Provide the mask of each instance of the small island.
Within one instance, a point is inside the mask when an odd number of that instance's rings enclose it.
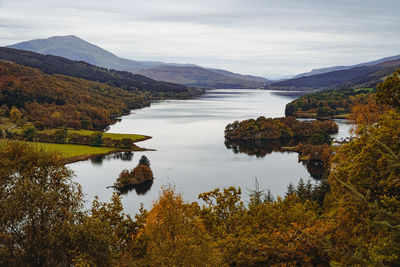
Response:
[[[143,155],[140,159],[138,164],[134,169],[130,171],[128,170],[124,170],[121,172],[114,185],[114,188],[118,190],[119,191],[123,191],[125,188],[140,185],[148,182],[154,180],[153,172],[152,171],[150,167],[150,162],[147,157]]]
[[[249,119],[241,122],[237,121],[227,125],[225,129],[225,139],[230,140],[254,141],[273,140],[292,138],[299,138],[310,137],[315,133],[323,133],[332,134],[338,132],[338,125],[333,121],[320,121],[316,120],[310,121],[298,121],[295,117],[267,118],[263,116],[256,119]]]

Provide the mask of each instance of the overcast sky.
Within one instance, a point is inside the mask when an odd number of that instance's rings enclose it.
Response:
[[[0,0],[0,47],[22,41],[59,35],[74,35],[95,44],[120,56],[136,60],[156,60],[180,63],[192,63],[210,67],[215,67],[246,74],[261,75],[274,78],[309,71],[314,68],[338,65],[349,65],[400,54],[400,0],[211,0],[68,0]]]

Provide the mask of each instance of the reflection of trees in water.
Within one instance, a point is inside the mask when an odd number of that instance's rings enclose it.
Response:
[[[285,139],[257,141],[251,141],[233,140],[225,139],[225,144],[226,148],[230,149],[236,154],[240,153],[244,153],[248,155],[259,157],[264,157],[268,154],[270,154],[273,152],[283,152],[288,150],[282,149],[282,147],[292,147],[297,145],[305,139],[299,138],[288,138],[290,139]]]
[[[131,161],[133,157],[134,153],[132,152],[118,152],[110,155],[97,157],[91,158],[90,159],[91,163],[96,165],[100,165],[102,164],[104,160],[119,159],[123,160],[124,161]]]
[[[153,180],[149,180],[145,182],[144,183],[136,185],[131,185],[123,187],[125,188],[119,189],[117,191],[118,193],[123,195],[127,195],[130,191],[135,190],[138,195],[145,195],[151,188],[153,184]]]
[[[297,146],[300,142],[305,143],[308,141],[306,139],[296,138],[289,139],[285,139],[262,141],[257,142],[251,141],[231,140],[225,139],[225,145],[227,149],[231,149],[235,154],[242,153],[252,156],[260,157],[264,157],[269,154],[273,152],[283,152],[288,151],[282,147],[292,147]],[[305,166],[311,177],[317,180],[321,180],[330,170],[325,169],[322,162],[316,161],[308,160],[306,161],[301,161],[304,166]]]
[[[317,161],[310,160],[306,161],[302,161],[303,166],[304,165],[311,176],[313,178],[317,180],[321,180],[324,176],[326,174],[328,174],[329,170],[327,170],[324,166],[323,162]]]

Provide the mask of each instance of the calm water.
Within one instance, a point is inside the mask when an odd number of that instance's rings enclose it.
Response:
[[[157,198],[162,185],[171,184],[189,201],[196,201],[199,193],[210,191],[218,187],[226,187],[230,186],[241,187],[245,196],[254,187],[256,176],[262,189],[270,189],[272,193],[283,195],[289,182],[297,183],[300,178],[309,179],[310,175],[302,164],[298,163],[297,153],[273,152],[263,157],[258,157],[240,153],[236,154],[224,146],[224,129],[227,124],[235,120],[241,120],[249,118],[255,118],[262,115],[266,117],[279,117],[284,116],[284,106],[294,98],[276,95],[269,91],[255,90],[213,90],[207,92],[203,97],[193,100],[187,100],[165,101],[153,104],[147,108],[135,110],[133,114],[126,116],[119,122],[111,127],[109,131],[117,133],[137,133],[151,136],[154,138],[137,144],[142,147],[154,149],[158,151],[136,152],[131,155],[119,155],[109,156],[102,159],[89,160],[68,165],[77,173],[76,181],[81,184],[89,202],[93,200],[94,196],[98,195],[101,201],[109,201],[114,189],[105,188],[114,183],[120,172],[124,169],[131,169],[136,166],[141,155],[145,154],[150,160],[155,179],[153,184],[139,190],[137,194],[135,189],[122,197],[125,210],[129,213],[135,213],[142,202],[147,209],[152,205],[153,200]],[[344,122],[339,122],[340,132],[335,137],[345,137],[350,126]]]

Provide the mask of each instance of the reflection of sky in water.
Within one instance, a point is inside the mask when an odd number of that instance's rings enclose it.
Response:
[[[273,152],[261,158],[244,154],[235,154],[224,146],[224,129],[227,124],[237,120],[241,120],[260,116],[271,117],[283,117],[286,103],[290,102],[293,98],[273,94],[269,91],[257,90],[211,90],[203,97],[192,100],[170,100],[152,104],[151,107],[136,110],[130,115],[124,117],[121,121],[110,127],[110,132],[123,133],[138,133],[152,136],[152,139],[139,143],[139,146],[155,149],[158,151],[138,152],[134,153],[131,161],[110,157],[105,158],[102,162],[93,163],[89,160],[68,165],[77,172],[77,181],[82,185],[88,200],[92,201],[94,196],[99,195],[101,201],[108,201],[112,195],[113,189],[105,189],[114,183],[122,169],[131,169],[135,167],[141,155],[145,154],[150,160],[155,179],[151,189],[144,195],[137,195],[134,190],[122,197],[125,210],[132,213],[138,210],[140,202],[144,203],[146,208],[150,207],[152,202],[158,195],[161,186],[170,183],[190,201],[196,201],[199,193],[210,191],[217,187],[240,186],[245,194],[249,193],[247,189],[254,189],[254,181],[256,176],[259,181],[261,189],[269,189],[275,194],[283,194],[289,182],[297,183],[300,177],[306,179],[310,177],[304,166],[298,163],[297,153]]]

